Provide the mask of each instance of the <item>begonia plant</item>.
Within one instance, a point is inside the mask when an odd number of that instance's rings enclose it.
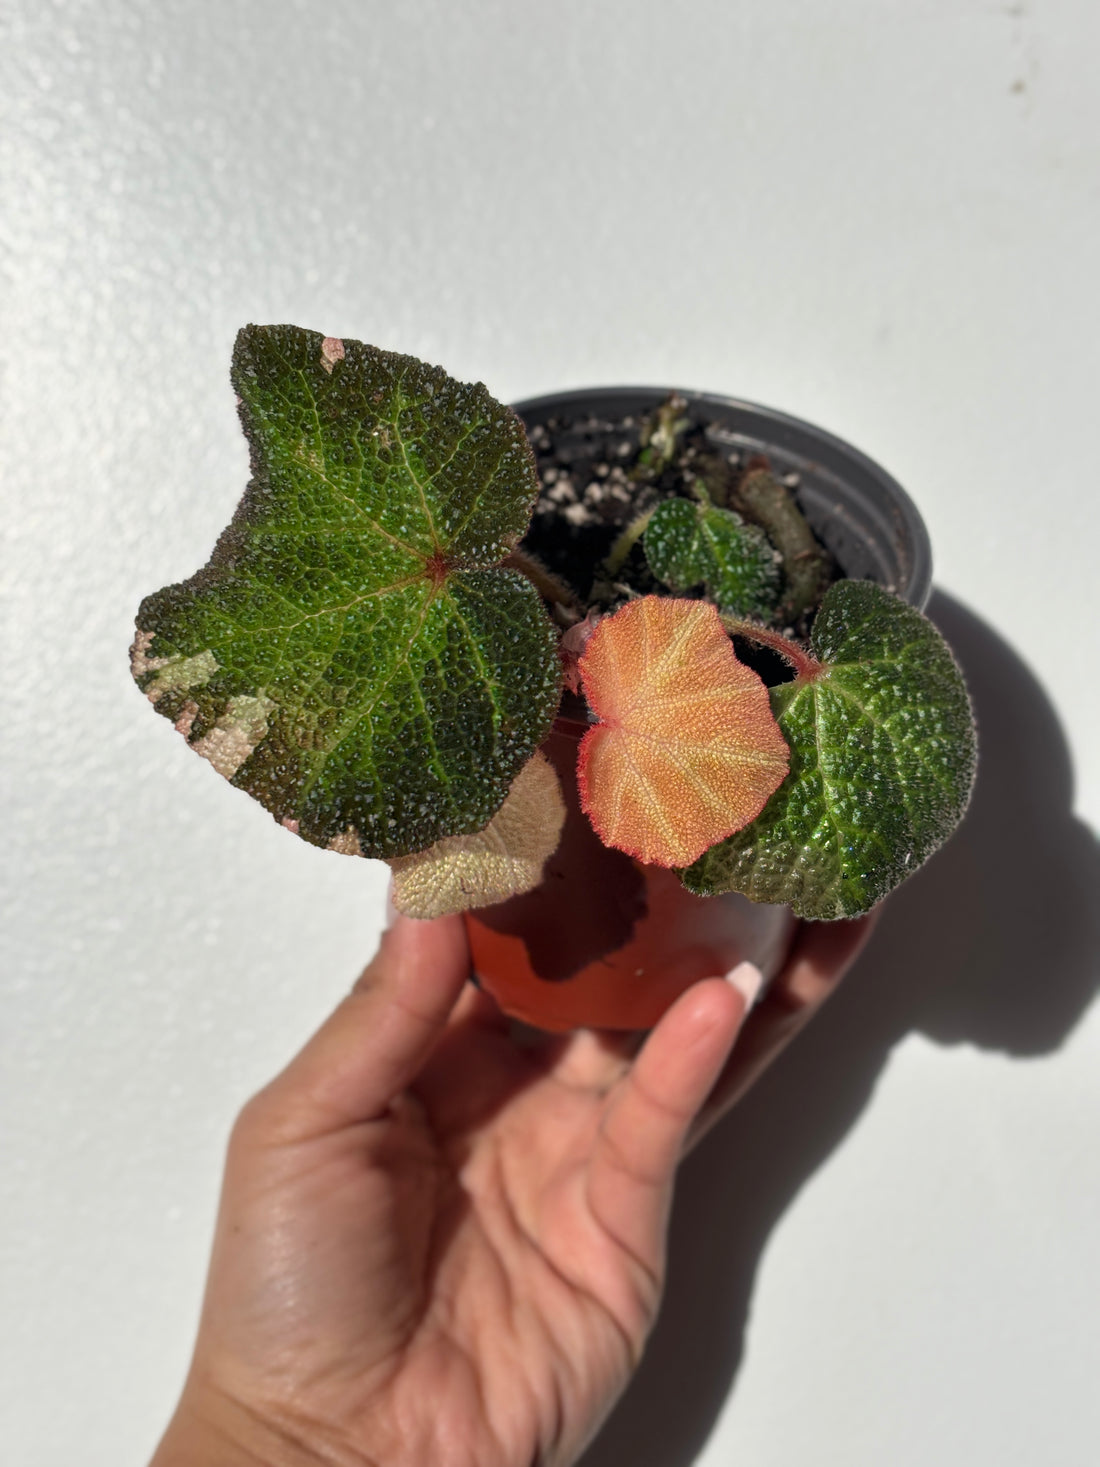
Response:
[[[139,610],[131,665],[141,690],[199,754],[297,836],[326,849],[390,862],[397,906],[418,917],[492,904],[537,885],[565,815],[558,775],[539,751],[565,696],[588,724],[576,762],[581,804],[602,841],[646,863],[675,868],[693,893],[737,891],[812,918],[852,917],[871,908],[944,842],[965,810],[975,770],[975,733],[963,677],[937,629],[919,612],[873,581],[845,579],[812,534],[791,494],[760,461],[738,475],[715,455],[685,449],[691,426],[675,398],[643,426],[635,457],[619,476],[621,509],[594,572],[576,580],[542,562],[530,530],[533,510],[554,514],[521,421],[480,385],[466,385],[411,357],[289,326],[246,327],[236,340],[231,373],[251,454],[251,483],[206,565],[189,579],[145,598]]]

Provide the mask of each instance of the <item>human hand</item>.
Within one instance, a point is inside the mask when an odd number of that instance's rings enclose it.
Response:
[[[689,1131],[685,1151],[690,1151],[726,1112],[730,1110],[809,1023],[862,952],[874,930],[881,911],[880,906],[861,918],[820,922],[799,921],[783,965],[748,1014],[728,1062]]]
[[[152,1467],[367,1467],[523,1467],[574,1462],[636,1367],[660,1300],[673,1176],[682,1151],[742,1092],[814,1008],[813,981],[826,988],[853,956],[863,929],[848,923],[825,953],[810,927],[746,1033],[752,1044],[726,1063],[745,1013],[746,993],[718,978],[698,983],[671,1008],[634,1058],[624,1039],[585,1032],[521,1046],[493,1002],[466,983],[470,963],[459,918],[418,924],[399,917],[355,989],[283,1073],[245,1105],[232,1134],[201,1325],[188,1382]]]

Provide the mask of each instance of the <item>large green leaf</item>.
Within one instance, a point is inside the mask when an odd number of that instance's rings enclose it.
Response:
[[[946,643],[928,619],[871,582],[843,580],[830,587],[814,625],[810,651],[824,667],[820,676],[774,687],[771,704],[791,753],[790,774],[753,823],[705,853],[683,876],[688,889],[703,895],[735,889],[760,902],[789,903],[801,917],[846,918],[867,911],[917,868],[948,837],[965,811],[976,769],[976,736],[964,681]]]
[[[701,585],[720,609],[734,615],[768,617],[775,609],[778,600],[779,572],[774,551],[761,531],[744,523],[735,513],[703,503],[695,504],[680,497],[661,502],[650,518],[644,532],[644,547],[648,564],[656,576],[678,594]]]
[[[538,486],[533,461],[520,421],[479,385],[465,385],[409,357],[287,326],[251,327],[238,335],[231,373],[251,451],[252,481],[207,565],[189,580],[146,598],[139,610],[133,669],[142,689],[216,768],[310,842],[381,858],[404,854],[485,826],[548,728],[558,700],[560,675],[554,631],[530,582],[499,564],[525,532]]]

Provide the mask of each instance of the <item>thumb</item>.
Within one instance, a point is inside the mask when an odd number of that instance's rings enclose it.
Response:
[[[748,1008],[759,987],[762,976],[752,964],[744,963],[727,979],[703,979],[681,995],[652,1031],[633,1066],[610,1096],[588,1165],[588,1201],[597,1220],[636,1258],[657,1267],[662,1256],[674,1175],[689,1128],[731,1051]]]
[[[377,1118],[417,1074],[445,1025],[471,970],[464,926],[459,916],[421,922],[399,915],[383,937],[378,951],[347,997],[281,1073],[256,1098],[269,1118],[276,1117],[280,1140],[303,1140]]]

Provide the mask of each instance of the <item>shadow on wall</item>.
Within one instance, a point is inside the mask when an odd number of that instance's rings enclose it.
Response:
[[[702,1450],[741,1361],[754,1277],[770,1233],[800,1188],[850,1130],[867,1102],[893,1047],[911,1031],[947,1045],[963,1042],[1013,1055],[1035,1056],[1056,1050],[1084,1013],[1100,981],[1100,849],[1094,836],[1071,814],[1072,772],[1064,737],[1044,693],[1023,663],[989,627],[941,592],[928,608],[962,663],[975,704],[980,734],[979,775],[970,811],[953,840],[890,900],[869,949],[816,1021],[683,1167],[671,1232],[667,1298],[638,1375],[580,1466],[688,1467]]]

